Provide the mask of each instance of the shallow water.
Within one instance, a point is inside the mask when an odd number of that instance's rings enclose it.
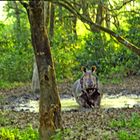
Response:
[[[24,104],[18,104],[20,105],[16,108],[20,111],[21,110],[24,110],[34,112],[39,112],[39,101],[31,100],[30,101]],[[66,99],[61,99],[61,101],[62,111],[66,111],[74,109],[78,109],[79,107],[79,106],[76,102],[74,98],[64,98]]]
[[[134,96],[130,95],[132,96],[121,96],[117,97],[113,96],[115,97],[111,97],[103,98],[103,99],[101,103],[101,106],[104,108],[123,108],[127,107],[131,108],[138,105],[139,107],[140,103],[140,97],[138,96]]]
[[[140,106],[140,96],[132,95],[128,96],[104,96],[102,99],[101,104],[101,108],[123,108],[127,107],[131,108],[135,106]],[[76,102],[74,98],[63,98],[65,99],[61,99],[61,101],[62,111],[66,111],[74,109],[78,109],[79,107],[79,106]],[[17,110],[22,110],[37,112],[39,111],[39,102],[37,101],[31,100],[27,103],[23,104],[19,104],[19,107],[18,105]]]

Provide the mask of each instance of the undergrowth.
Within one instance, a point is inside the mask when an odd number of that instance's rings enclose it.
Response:
[[[38,132],[35,128],[34,130],[31,126],[23,130],[21,130],[14,128],[1,128],[0,131],[0,140],[39,140],[39,137]]]
[[[0,87],[1,91],[3,88],[4,90],[7,89],[5,90],[10,89],[22,87],[26,85],[29,85],[29,83],[19,82],[12,82],[0,80]]]
[[[111,128],[117,130],[117,137],[121,140],[139,140],[140,138],[140,132],[139,134],[140,126],[140,116],[136,113],[132,113],[132,116],[130,118],[126,118],[129,116],[123,116],[119,119],[117,120],[113,119],[110,123],[111,124],[109,124]]]

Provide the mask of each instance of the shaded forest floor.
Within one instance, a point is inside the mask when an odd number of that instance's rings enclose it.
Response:
[[[126,140],[139,140],[140,138],[139,129],[140,131],[140,107],[137,106],[132,108],[121,108],[117,109],[113,108],[89,109],[76,110],[66,111],[62,112],[62,122],[64,130],[60,134],[60,132],[56,135],[56,139],[60,138],[62,134],[65,140],[103,140],[107,139],[116,140],[122,139]],[[21,112],[13,111],[5,111],[2,107],[3,105],[12,103],[13,100],[19,96],[25,96],[25,98],[33,98],[38,101],[38,95],[31,96],[31,92],[30,87],[24,87],[10,90],[0,90],[0,104],[1,102],[0,111],[0,128],[16,128],[23,129],[30,125],[34,128],[38,128],[39,124],[38,118],[40,117],[38,113],[19,111]],[[132,77],[126,78],[118,84],[107,84],[103,85],[103,90],[106,95],[113,95],[122,94],[126,95],[131,94],[140,95],[140,76],[136,76]],[[66,83],[59,85],[59,92],[66,95],[71,93],[71,85]]]

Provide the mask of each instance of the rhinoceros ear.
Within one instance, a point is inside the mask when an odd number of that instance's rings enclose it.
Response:
[[[81,69],[81,71],[86,72],[86,67],[82,66]]]
[[[95,72],[97,68],[95,67],[97,66],[92,66],[92,72]]]

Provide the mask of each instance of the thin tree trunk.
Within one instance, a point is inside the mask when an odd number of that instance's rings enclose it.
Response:
[[[59,21],[61,24],[63,20],[62,19],[62,7],[63,6],[59,5]]]
[[[46,14],[46,18],[44,19],[44,23],[47,28],[48,28],[49,23],[50,19],[50,4],[52,3],[45,1],[44,2],[44,14]]]
[[[103,20],[103,6],[101,0],[99,0],[97,10],[96,18],[96,22],[94,23],[101,25]]]
[[[21,28],[20,25],[21,27],[20,18],[20,14],[17,2],[15,1],[13,1],[14,7],[16,18],[16,32],[17,44],[19,48],[21,41],[21,35],[20,37],[21,32]]]
[[[32,83],[32,92],[35,93],[40,93],[40,86],[39,79],[38,70],[35,57],[34,58],[33,70]]]
[[[51,4],[51,8],[50,17],[50,33],[49,31],[50,37],[51,42],[54,34],[54,29],[55,15],[55,6],[52,2]]]
[[[72,19],[72,30],[74,34],[76,39],[77,39],[77,33],[76,28],[77,18],[74,14],[74,17]]]

